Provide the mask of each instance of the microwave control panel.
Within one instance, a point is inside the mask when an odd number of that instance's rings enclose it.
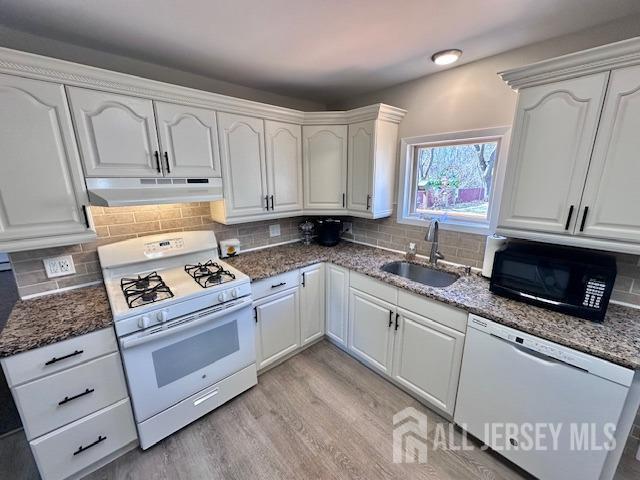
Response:
[[[600,304],[604,295],[606,285],[603,281],[596,279],[592,278],[588,280],[586,285],[586,289],[582,305],[593,308],[598,309],[600,308]]]

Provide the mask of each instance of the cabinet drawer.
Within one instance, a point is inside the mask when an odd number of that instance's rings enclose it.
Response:
[[[251,286],[252,290],[253,299],[256,300],[272,294],[280,292],[299,285],[300,279],[299,270],[296,270],[277,275],[272,277],[254,282]]]
[[[383,300],[394,305],[397,303],[397,288],[386,284],[382,282],[361,274],[352,271],[350,275],[350,286],[365,293],[367,293],[378,299]]]
[[[413,294],[400,289],[398,293],[398,307],[405,309],[460,332],[465,333],[466,331],[468,314],[464,311],[441,302],[432,300],[419,295]]]
[[[127,392],[119,355],[117,352],[89,362],[20,386],[13,389],[13,394],[21,414],[27,438],[30,440],[76,420],[127,397]]]
[[[30,445],[40,472],[44,480],[56,480],[63,479],[86,468],[125,446],[137,438],[129,401],[126,399],[43,436],[31,441]]]
[[[2,359],[2,365],[8,384],[12,387],[43,376],[48,375],[118,350],[113,328],[106,328],[92,333],[76,337]]]

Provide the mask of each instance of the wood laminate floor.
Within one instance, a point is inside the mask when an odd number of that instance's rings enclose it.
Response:
[[[466,452],[429,450],[427,464],[398,464],[392,462],[392,419],[394,414],[407,407],[413,407],[427,415],[430,435],[435,435],[435,425],[445,420],[326,341],[322,341],[261,376],[257,386],[146,451],[134,450],[87,477],[92,480],[129,479],[330,479],[520,479],[528,477],[494,453],[477,449]],[[0,440],[0,479],[32,479],[38,476],[24,436],[20,434]],[[615,479],[640,479],[639,463],[626,458]],[[460,432],[455,432],[456,444],[460,445]]]

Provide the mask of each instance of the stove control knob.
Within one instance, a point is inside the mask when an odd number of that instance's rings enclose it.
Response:
[[[233,298],[237,298],[238,296],[238,290],[235,288],[234,287],[231,291],[231,295]]]
[[[168,319],[168,312],[165,310],[158,312],[156,316],[157,320],[162,323],[166,322]]]
[[[151,324],[151,320],[148,316],[144,315],[145,316],[140,317],[138,321],[138,326],[141,328],[148,328]]]
[[[225,292],[221,292],[218,296],[219,303],[220,302],[224,302],[226,301],[226,297]]]

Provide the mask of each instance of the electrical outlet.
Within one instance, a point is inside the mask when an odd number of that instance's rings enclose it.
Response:
[[[270,237],[274,237],[282,235],[281,234],[280,224],[272,224],[274,225],[269,225],[269,231]]]
[[[342,233],[352,234],[352,222],[343,222],[343,228]]]
[[[44,259],[43,261],[46,273],[48,278],[58,277],[72,274],[76,273],[73,259],[71,255],[66,255],[64,256],[55,257]]]

